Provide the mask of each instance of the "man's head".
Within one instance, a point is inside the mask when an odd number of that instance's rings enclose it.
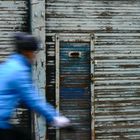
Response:
[[[24,33],[19,32],[21,33],[17,33],[14,35],[15,41],[15,50],[16,52],[21,54],[25,56],[31,61],[33,61],[33,60],[35,56],[35,54],[34,56],[35,52],[39,50],[39,42],[37,38],[30,34]]]

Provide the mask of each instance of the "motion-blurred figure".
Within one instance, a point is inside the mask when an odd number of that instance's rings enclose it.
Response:
[[[70,124],[70,120],[65,117],[60,115],[50,104],[45,102],[39,97],[37,92],[35,89],[32,78],[32,63],[35,57],[35,52],[39,50],[39,44],[37,39],[33,36],[29,34],[23,33],[18,33],[14,35],[15,41],[15,53],[8,57],[8,58],[5,62],[0,65],[0,140],[30,140],[27,135],[23,132],[16,130],[9,122],[10,119],[15,109],[21,101],[25,103],[30,109],[34,110],[45,117],[48,123],[53,126],[58,127],[64,127]]]

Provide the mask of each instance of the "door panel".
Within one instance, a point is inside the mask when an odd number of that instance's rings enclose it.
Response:
[[[91,98],[90,91],[90,52],[90,44],[88,43],[84,43],[64,42],[60,42],[60,110],[68,117],[72,120],[73,124],[77,125],[79,129],[79,131],[76,136],[76,134],[65,133],[67,132],[61,130],[60,135],[60,139],[63,140],[73,140],[75,139],[77,135],[80,140],[90,140],[91,123],[91,119],[90,110],[91,112],[90,103]]]

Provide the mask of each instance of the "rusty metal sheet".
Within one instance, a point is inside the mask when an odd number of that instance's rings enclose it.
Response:
[[[140,73],[139,61],[140,55],[140,1],[138,0],[81,0],[83,1],[76,0],[72,1],[60,0],[55,1],[51,0],[47,0],[46,3],[46,38],[52,38],[46,44],[52,49],[48,51],[49,55],[51,52],[51,66],[55,66],[55,55],[53,49],[55,50],[55,47],[53,38],[56,33],[61,33],[66,34],[63,41],[68,36],[68,40],[75,42],[79,40],[82,42],[83,36],[86,36],[87,33],[94,33],[95,35],[93,55],[94,57],[92,63],[94,66],[94,73],[92,78],[94,87],[94,108],[95,128],[92,133],[95,137],[96,140],[120,140],[129,139],[138,140],[140,136],[139,121],[140,123],[139,115],[140,99],[139,95]],[[71,86],[78,85],[74,84],[68,85],[67,88]],[[74,36],[68,35],[70,32]],[[67,73],[67,69],[62,71]],[[55,72],[51,71],[54,75]],[[63,81],[64,77],[61,77]],[[66,108],[68,106],[63,106]]]
[[[28,22],[27,24],[28,18],[28,2],[25,0],[0,0],[0,62],[4,61],[7,56],[12,53],[13,49],[13,41],[12,36],[14,32],[19,31],[28,31]],[[29,128],[30,131],[31,129],[30,114],[28,110],[25,107],[21,106],[17,108],[13,117],[12,120],[18,127]]]
[[[14,0],[16,1],[10,0],[3,0],[5,1],[0,1],[0,61],[3,61],[6,56],[12,52],[13,48],[12,49],[13,44],[12,39],[12,33],[16,32],[17,31],[27,31],[28,29],[27,24],[28,16],[27,12],[28,10],[27,5],[28,2],[24,0]]]
[[[139,30],[140,26],[138,22],[139,18],[138,19],[139,13],[139,2],[138,0],[132,1],[134,0],[127,0],[119,1],[115,0],[115,1],[111,0],[107,0],[103,1],[104,0],[94,1],[90,0],[86,1],[82,1],[74,0],[76,1],[71,0],[71,1],[60,0],[56,1],[48,0],[46,4],[46,18],[47,16],[46,22],[47,32],[73,32],[75,31],[80,32],[103,31],[107,32],[118,31],[123,31],[128,30],[133,32],[134,31]]]
[[[95,127],[96,139],[138,139],[140,130],[139,127],[139,115],[140,117],[139,110],[140,104],[139,89],[140,79],[139,81],[140,74],[140,70],[139,63],[140,53],[139,49],[140,45],[140,40],[139,42],[140,35],[139,33],[133,34],[135,33],[129,33],[125,34],[121,33],[103,34],[97,33],[96,36],[95,50],[94,54],[94,58],[96,62],[95,67],[95,74],[94,78],[95,90]]]

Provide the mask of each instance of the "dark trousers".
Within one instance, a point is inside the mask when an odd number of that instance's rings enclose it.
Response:
[[[29,132],[26,130],[25,130],[18,128],[14,128],[10,129],[0,129],[0,140],[31,140]]]

